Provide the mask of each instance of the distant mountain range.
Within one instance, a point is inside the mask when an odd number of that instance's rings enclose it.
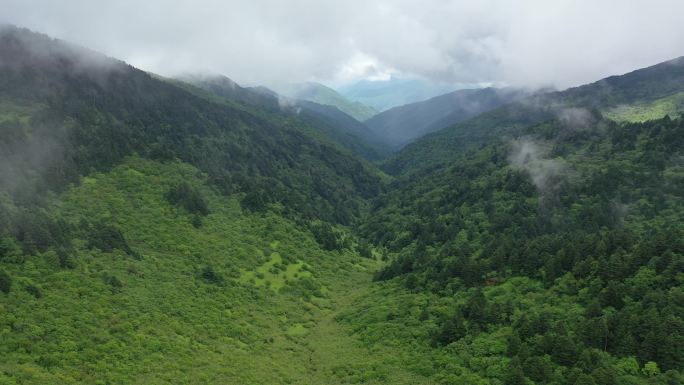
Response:
[[[219,97],[246,104],[263,112],[269,112],[279,118],[284,113],[310,123],[319,133],[340,144],[353,152],[369,160],[377,160],[389,154],[389,149],[382,138],[377,136],[362,123],[335,106],[283,96],[267,87],[242,87],[232,80],[222,75],[183,75],[179,80],[197,87]]]
[[[372,107],[366,105],[359,102],[351,101],[335,90],[319,83],[311,82],[296,83],[277,88],[276,91],[281,95],[295,99],[298,99],[336,107],[343,112],[353,117],[359,121],[364,121],[375,115],[378,111]]]
[[[613,76],[585,85],[561,91],[538,94],[517,100],[422,137],[404,148],[383,163],[385,171],[396,174],[415,172],[449,162],[458,157],[464,150],[481,145],[501,136],[512,137],[520,134],[524,128],[555,118],[580,122],[585,120],[595,111],[620,120],[644,121],[644,117],[651,119],[661,118],[667,114],[675,116],[684,111],[684,104],[680,100],[684,91],[684,56],[665,62],[618,76]]]
[[[435,96],[441,95],[449,92],[454,91],[455,87],[447,85],[430,82],[425,80],[412,78],[407,79],[392,77],[391,79],[374,81],[367,80],[363,80],[353,84],[338,88],[339,93],[350,100],[359,102],[372,107],[379,111],[384,111],[394,107],[425,100]]]
[[[430,99],[393,108],[383,112],[366,121],[366,125],[378,136],[383,137],[389,145],[396,148],[424,135],[457,123],[522,97],[530,93],[521,90],[509,89],[482,88],[481,89],[460,90],[434,97]]]

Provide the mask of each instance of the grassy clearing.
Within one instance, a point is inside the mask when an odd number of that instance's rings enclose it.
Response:
[[[277,292],[288,283],[298,280],[298,279],[312,276],[311,272],[307,270],[309,267],[300,261],[293,263],[287,263],[278,252],[272,252],[269,261],[260,266],[254,271],[246,271],[241,274],[240,281],[244,283],[251,283],[257,286],[265,286]],[[278,243],[274,241],[270,244],[272,249],[276,248]]]
[[[680,92],[664,98],[659,99],[646,103],[618,106],[601,112],[606,118],[620,122],[646,122],[644,121],[659,119],[667,115],[673,118],[681,114],[684,110],[684,92]]]
[[[30,117],[44,106],[34,103],[29,103],[21,104],[14,101],[4,100],[0,99],[0,122],[8,120],[18,120],[25,124],[28,124]]]

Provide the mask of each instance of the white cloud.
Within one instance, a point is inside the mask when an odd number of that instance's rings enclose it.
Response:
[[[244,83],[271,83],[286,81],[316,80],[330,82],[350,81],[359,78],[383,79],[393,74],[422,77],[455,84],[498,83],[535,86],[548,85],[563,87],[579,84],[652,64],[684,54],[684,25],[681,21],[684,2],[672,0],[609,1],[605,0],[474,0],[470,1],[428,0],[419,1],[401,0],[299,0],[187,1],[155,0],[139,1],[53,0],[3,0],[0,19],[81,44],[127,61],[141,68],[167,75],[182,72],[202,70],[222,73]]]

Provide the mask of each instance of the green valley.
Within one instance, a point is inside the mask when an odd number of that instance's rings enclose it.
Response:
[[[64,219],[66,225],[78,228],[73,250],[64,262],[55,250],[26,256],[11,239],[3,238],[3,270],[12,277],[11,292],[3,297],[1,317],[3,362],[0,366],[1,383],[300,383],[350,383],[355,378],[367,378],[377,383],[394,377],[400,383],[402,368],[386,356],[374,357],[371,350],[349,336],[347,329],[332,318],[357,295],[352,286],[366,285],[377,264],[348,251],[323,251],[312,236],[277,214],[244,214],[237,199],[222,197],[206,184],[206,176],[193,167],[178,163],[161,163],[130,157],[110,172],[92,175],[70,189],[50,209],[48,215]],[[198,190],[210,211],[197,228],[192,214],[169,203],[164,195],[177,183],[188,183]],[[83,220],[109,224],[121,233],[133,256],[116,246],[107,251],[89,246],[93,239]],[[243,276],[267,274],[266,279],[279,278],[264,268],[276,262],[285,268],[282,280],[269,280],[269,286]]]
[[[224,76],[161,77],[82,47],[14,26],[0,26],[0,385],[37,384],[205,384],[674,385],[684,383],[684,119],[681,115],[684,65],[682,58],[566,91],[502,94],[492,88],[450,94],[376,116],[384,130],[401,129],[408,139],[432,132],[390,155],[391,140],[322,99],[292,101],[262,87],[243,87]],[[357,118],[373,110],[346,110]]]

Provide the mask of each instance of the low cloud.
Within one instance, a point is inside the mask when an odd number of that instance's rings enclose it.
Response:
[[[523,170],[530,176],[533,183],[541,194],[547,194],[555,192],[560,186],[562,182],[562,177],[567,173],[568,168],[565,162],[559,159],[551,159],[547,158],[549,151],[549,145],[546,145],[541,142],[532,140],[531,138],[523,138],[511,142],[509,158],[509,162],[512,167]]]
[[[557,116],[560,122],[566,126],[576,130],[582,130],[590,128],[596,121],[596,119],[592,112],[585,108],[570,107],[568,108],[562,108],[557,112]]]
[[[281,110],[285,112],[290,112],[299,115],[301,111],[301,107],[297,105],[296,100],[285,97],[278,94],[277,97],[278,105]]]
[[[199,71],[225,74],[242,84],[272,84],[285,81],[317,80],[330,83],[349,82],[363,78],[381,80],[391,75],[416,76],[451,85],[488,83],[535,87],[548,85],[562,88],[625,72],[683,55],[681,40],[684,30],[681,20],[684,2],[672,0],[639,0],[620,3],[583,0],[525,0],[518,2],[502,0],[463,1],[449,0],[381,0],[370,2],[359,0],[294,0],[285,2],[277,0],[238,1],[200,0],[190,2],[174,0],[120,1],[75,0],[64,2],[45,0],[4,0],[0,21],[27,27],[95,49],[144,69],[166,75]]]

